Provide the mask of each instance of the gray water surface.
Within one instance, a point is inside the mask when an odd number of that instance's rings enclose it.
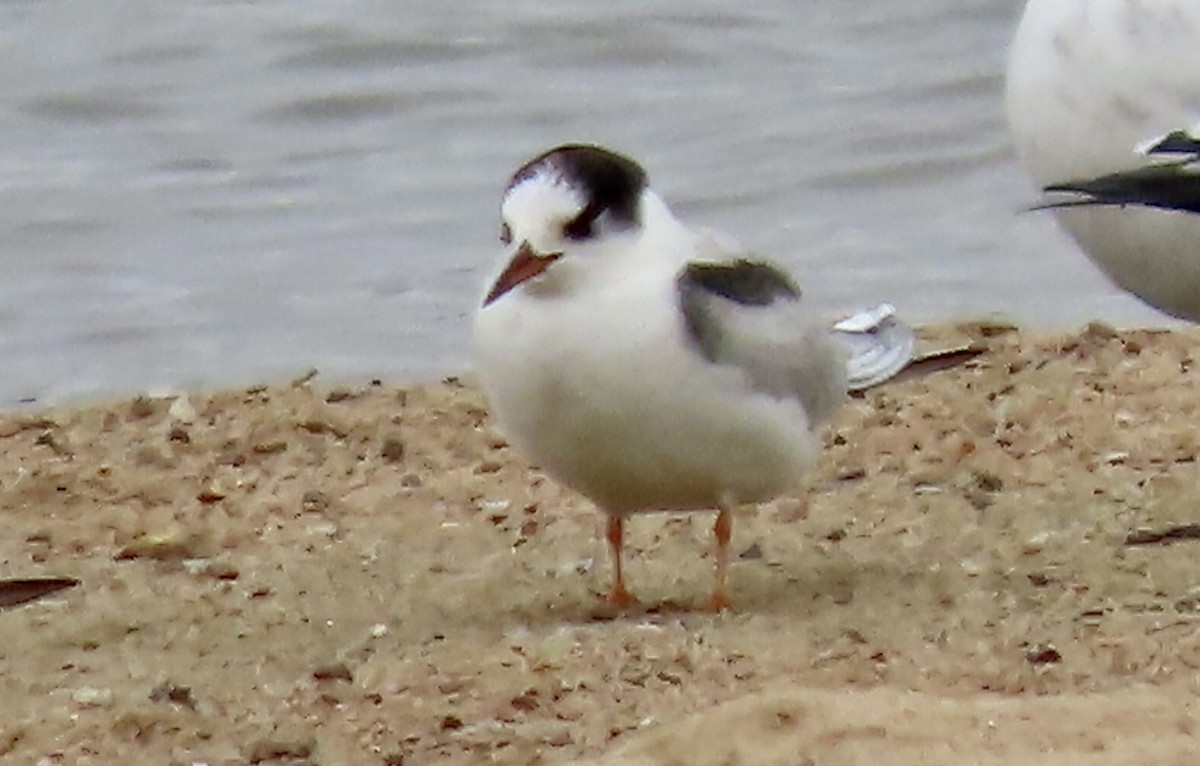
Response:
[[[1036,196],[1011,154],[1000,103],[1005,49],[1020,10],[1020,0],[867,0],[855,2],[535,2],[131,0],[108,3],[5,0],[0,15],[0,403],[280,379],[315,366],[333,378],[421,379],[466,370],[470,312],[497,251],[497,196],[514,167],[544,148],[569,140],[597,141],[639,157],[662,195],[689,221],[720,228],[790,267],[827,310],[889,300],[915,322],[997,313],[1051,330],[1097,317],[1124,324],[1167,321],[1112,288],[1044,215],[1021,212]]]

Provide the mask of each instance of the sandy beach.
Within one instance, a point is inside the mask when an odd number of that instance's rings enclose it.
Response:
[[[253,388],[0,413],[0,578],[77,578],[77,586],[0,610],[0,760],[7,764],[757,764],[1193,764],[1200,749],[1200,540],[1200,395],[1193,384],[1200,331],[1113,330],[1100,325],[1052,337],[985,322],[925,329],[927,346],[982,341],[989,351],[962,368],[878,389],[851,401],[823,432],[828,449],[793,496],[736,514],[730,612],[715,615],[698,608],[712,587],[711,514],[641,516],[628,525],[627,577],[642,606],[621,614],[599,601],[610,574],[600,515],[585,499],[551,481],[507,446],[469,377],[399,389],[386,381],[334,387],[317,377]]]

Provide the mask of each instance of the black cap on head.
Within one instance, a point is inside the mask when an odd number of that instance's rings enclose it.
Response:
[[[547,151],[529,161],[515,172],[506,189],[506,193],[527,179],[541,175],[551,175],[582,191],[587,203],[578,216],[565,226],[566,235],[574,239],[586,239],[593,235],[593,225],[600,216],[607,213],[612,222],[621,226],[632,226],[638,224],[640,195],[647,185],[646,172],[636,161],[596,145],[578,144],[566,144]]]

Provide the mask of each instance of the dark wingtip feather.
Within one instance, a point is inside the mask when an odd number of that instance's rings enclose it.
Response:
[[[1190,158],[1174,162],[1155,164],[1085,180],[1075,180],[1048,185],[1042,190],[1047,194],[1069,194],[1078,196],[1063,200],[1049,200],[1038,204],[1032,209],[1053,209],[1092,206],[1122,206],[1133,205],[1200,214],[1200,177],[1194,168],[1195,160]]]

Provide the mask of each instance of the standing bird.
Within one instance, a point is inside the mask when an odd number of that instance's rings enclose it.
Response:
[[[1048,195],[1041,207],[1053,209],[1059,221],[1091,259],[1118,285],[1169,315],[1200,322],[1200,122],[1200,0],[1029,0],[1011,45],[1006,88],[1007,117],[1021,162]]]
[[[889,306],[853,317],[836,331],[812,316],[797,286],[781,268],[750,255],[715,234],[686,228],[648,185],[645,170],[633,160],[595,145],[564,145],[537,156],[516,171],[503,194],[500,238],[506,248],[500,269],[488,285],[473,324],[478,371],[494,417],[513,442],[555,478],[586,495],[608,514],[607,535],[614,563],[610,603],[622,607],[637,603],[624,584],[622,561],[624,522],[632,514],[653,511],[716,510],[717,561],[713,608],[728,606],[726,575],[733,506],[766,501],[792,488],[820,450],[814,428],[840,405],[850,387],[865,387],[892,376],[911,359],[912,331],[892,318]]]

